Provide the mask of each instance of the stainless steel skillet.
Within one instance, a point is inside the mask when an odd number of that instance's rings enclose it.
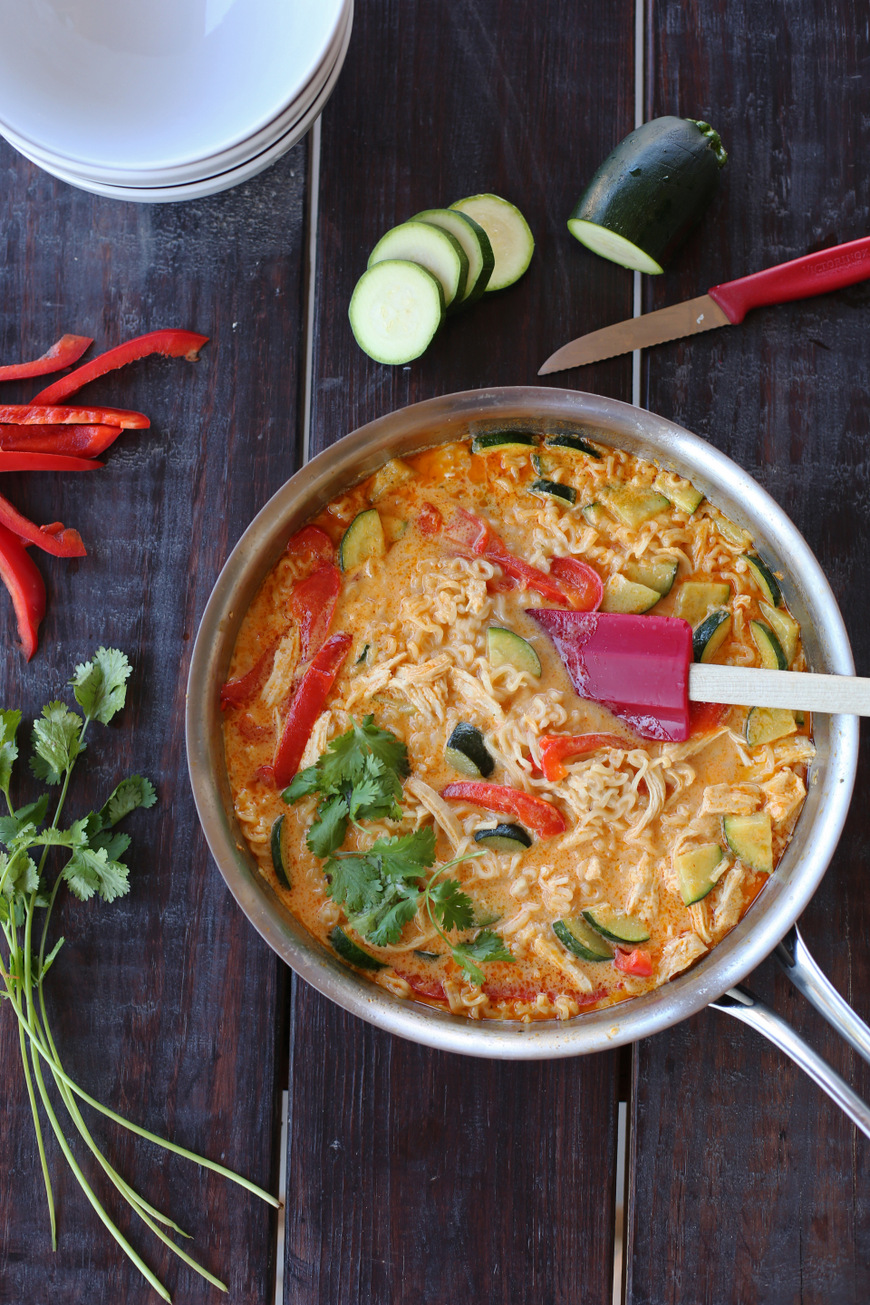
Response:
[[[812,670],[836,674],[855,674],[844,623],[825,576],[799,532],[769,495],[740,467],[699,438],[659,416],[601,396],[548,388],[526,387],[470,391],[430,400],[382,417],[345,437],[306,465],[263,508],[230,555],[207,604],[194,648],[188,686],[187,717],[188,764],[197,808],[209,845],[232,893],[261,935],[292,968],[332,1001],[382,1029],[433,1047],[474,1056],[513,1059],[562,1058],[611,1048],[657,1032],[713,1003],[769,1035],[805,1066],[870,1136],[870,1113],[850,1089],[796,1035],[762,1012],[754,999],[729,994],[783,939],[809,902],[833,854],[845,821],[857,767],[859,723],[851,716],[815,717],[814,730],[817,754],[811,769],[807,798],[791,842],[769,883],[740,924],[691,970],[644,996],[567,1021],[527,1025],[467,1021],[431,1007],[402,1001],[346,968],[295,921],[259,874],[233,816],[224,763],[218,697],[241,620],[256,591],[284,547],[288,535],[345,488],[368,475],[391,456],[408,453],[478,431],[516,425],[550,431],[586,429],[599,442],[625,449],[688,477],[733,520],[749,530],[759,551],[783,571],[786,601],[800,623],[808,662]],[[850,1040],[865,1056],[870,1034],[852,1024]],[[842,1008],[828,998],[826,1015],[844,1032]]]

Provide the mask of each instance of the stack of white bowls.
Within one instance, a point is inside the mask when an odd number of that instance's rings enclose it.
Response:
[[[163,202],[199,198],[227,189],[264,170],[300,139],[322,111],[338,79],[350,41],[354,0],[0,0],[0,134],[28,159],[61,180],[101,196],[141,202]]]

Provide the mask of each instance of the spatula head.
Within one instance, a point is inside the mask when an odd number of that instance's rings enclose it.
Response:
[[[692,656],[692,629],[688,622],[676,618],[529,608],[527,613],[537,621],[552,639],[579,696],[605,705],[643,737],[666,741],[683,741],[689,737],[688,675]]]

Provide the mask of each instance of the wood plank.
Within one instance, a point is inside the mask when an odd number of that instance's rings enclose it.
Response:
[[[92,1092],[145,1126],[216,1158],[276,1191],[279,1070],[285,972],[233,903],[203,841],[189,792],[184,751],[184,696],[189,655],[200,615],[218,570],[248,520],[295,467],[300,383],[305,145],[300,145],[265,175],[227,194],[182,205],[136,206],[93,198],[44,176],[0,143],[1,212],[6,252],[0,272],[0,356],[13,359],[37,352],[65,330],[93,334],[100,349],[157,326],[184,325],[211,335],[199,364],[152,358],[92,385],[90,398],[149,412],[153,427],[118,440],[104,470],[85,477],[7,476],[3,491],[38,521],[62,520],[80,529],[91,552],[79,563],[39,558],[51,590],[41,649],[28,666],[14,649],[15,626],[5,594],[0,609],[7,652],[0,665],[0,702],[32,714],[63,690],[73,667],[101,643],[121,645],[136,664],[123,725],[92,739],[86,776],[73,782],[72,809],[97,803],[120,775],[137,768],[155,780],[161,804],[133,817],[132,892],[113,906],[72,904],[57,923],[67,939],[49,981],[51,1007],[69,1067]],[[7,1305],[50,1300],[152,1302],[156,1297],[101,1227],[49,1142],[59,1207],[60,1247],[52,1256],[39,1168],[9,1011],[0,1012],[0,1059],[5,1067],[0,1169],[11,1178],[0,1186],[0,1301]],[[275,1218],[257,1199],[99,1121],[94,1128],[123,1173],[194,1235],[187,1248],[229,1282],[233,1299],[263,1303],[273,1290]],[[202,1301],[212,1290],[136,1225],[131,1238],[179,1302]]]
[[[810,1082],[754,1033],[711,1011],[638,1047],[636,1055],[627,1295],[631,1305],[765,1300],[766,1305],[866,1302],[870,1288],[870,1207],[866,1201],[867,1143]],[[647,116],[675,112],[706,119],[720,130],[731,157],[720,195],[705,222],[664,277],[647,284],[647,309],[685,298],[719,282],[858,236],[870,229],[870,187],[859,148],[866,106],[862,82],[870,51],[865,15],[847,0],[830,4],[806,0],[786,18],[758,0],[703,0],[690,13],[650,3],[648,65],[652,72]],[[650,350],[645,360],[646,404],[701,434],[742,464],[770,491],[801,529],[824,566],[841,604],[861,674],[867,674],[870,627],[862,568],[870,547],[867,467],[870,286],[865,283],[829,296],[756,312],[741,326]],[[866,804],[858,800],[833,863],[801,926],[822,967],[865,1019],[870,1015],[870,962],[864,856],[870,832]],[[751,986],[796,1024],[865,1097],[870,1093],[870,1075],[766,962],[751,980]]]
[[[559,343],[631,311],[631,276],[581,249],[564,226],[578,195],[600,159],[632,125],[633,7],[624,0],[603,10],[586,2],[518,6],[491,0],[469,7],[409,2],[400,5],[358,4],[353,39],[343,78],[324,116],[316,281],[312,416],[312,451],[380,414],[432,395],[491,385],[538,384],[537,368]],[[611,1054],[550,1065],[483,1062],[441,1054],[387,1037],[349,1018],[299,983],[295,989],[290,1083],[291,1111],[285,1300],[294,1304],[448,1299],[523,1302],[610,1302],[618,1056]],[[407,368],[386,368],[363,356],[350,335],[346,306],[370,250],[383,231],[421,210],[490,190],[520,205],[538,242],[531,269],[517,285],[450,319],[427,354]],[[630,398],[630,363],[624,358],[597,368],[584,383],[623,399]]]

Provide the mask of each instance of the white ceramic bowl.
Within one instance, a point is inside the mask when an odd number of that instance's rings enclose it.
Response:
[[[296,99],[322,65],[345,7],[342,0],[162,0],[0,0],[0,118],[17,136],[79,167],[153,171],[184,165],[228,150],[262,130]]]

